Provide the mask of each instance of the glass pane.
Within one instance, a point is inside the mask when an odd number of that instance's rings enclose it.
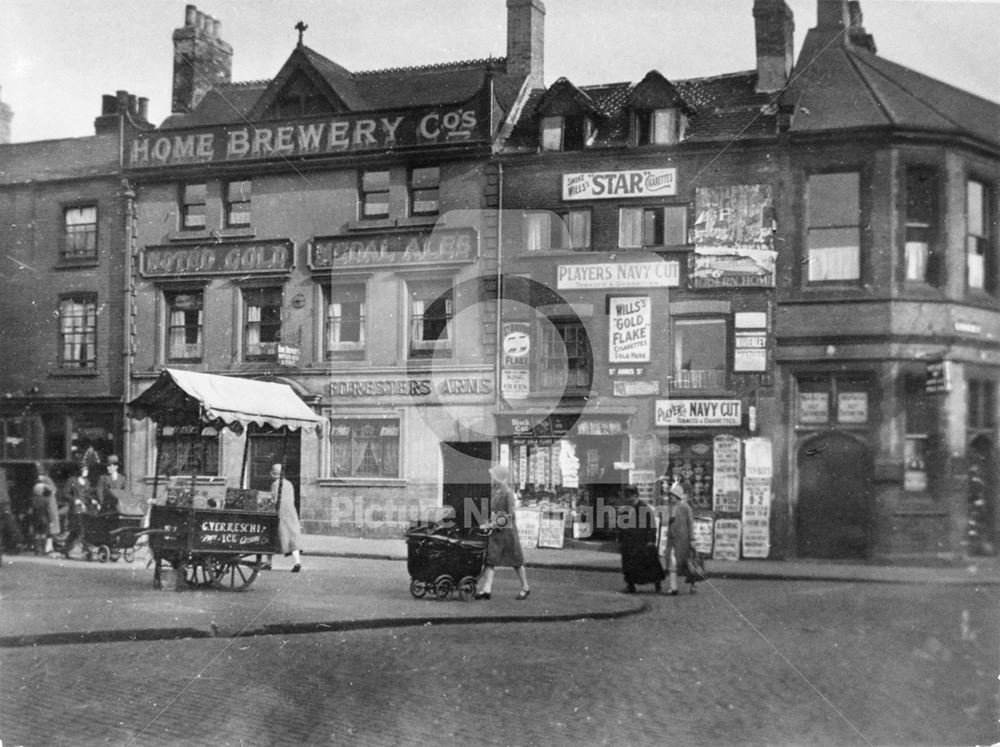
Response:
[[[251,196],[252,184],[250,180],[229,182],[227,189],[227,202],[250,202]]]
[[[549,243],[550,238],[549,227],[550,214],[543,212],[533,212],[525,214],[525,247],[527,251],[535,251],[544,250],[550,248]]]
[[[674,321],[673,372],[674,376],[672,386],[684,388],[717,388],[725,385],[727,347],[726,342],[726,325],[723,319],[678,319]]]
[[[658,144],[669,144],[673,142],[675,129],[674,122],[677,115],[676,110],[670,109],[662,109],[654,112],[654,142]]]
[[[808,182],[808,193],[807,222],[809,228],[858,225],[860,213],[859,189],[860,177],[856,171],[847,173],[815,174],[810,176]]]
[[[390,179],[389,171],[383,171],[364,171],[362,177],[362,182],[363,190],[367,192],[372,191],[388,191]]]
[[[814,229],[809,231],[808,238],[809,247],[808,254],[808,281],[858,280],[860,276],[860,234],[857,228],[836,228],[834,229]]]
[[[664,245],[682,245],[687,243],[687,228],[686,224],[687,214],[687,210],[686,206],[669,206],[664,209]]]
[[[622,208],[620,211],[620,225],[619,246],[623,248],[638,248],[642,246],[643,212],[642,208]]]
[[[426,167],[422,168],[414,168],[411,173],[411,186],[415,189],[423,189],[438,188],[440,181],[440,171],[439,167]]]
[[[542,120],[542,150],[557,151],[562,149],[562,117],[544,117]]]
[[[586,249],[590,248],[591,244],[590,228],[591,224],[591,216],[590,211],[572,211],[566,216],[569,232],[570,248],[575,250]]]
[[[985,190],[983,184],[975,181],[970,180],[967,184],[967,208],[968,212],[967,223],[967,233],[978,236],[985,236],[984,198]]]
[[[184,186],[184,202],[186,205],[199,204],[203,204],[206,202],[207,188],[207,184],[202,183],[198,184],[189,184]]]

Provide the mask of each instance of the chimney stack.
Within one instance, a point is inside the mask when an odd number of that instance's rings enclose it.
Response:
[[[850,27],[849,25],[848,38],[852,45],[861,48],[866,49],[873,53],[877,52],[874,40],[871,34],[867,33],[863,25],[863,15],[861,9],[859,0],[849,0],[848,7]]]
[[[850,24],[850,19],[848,7],[848,0],[817,0],[817,29],[828,31],[838,31],[847,29]]]
[[[148,99],[144,97],[138,97],[124,90],[119,90],[113,95],[102,95],[102,102],[101,115],[95,119],[95,134],[114,134],[119,132],[120,120],[124,118],[133,125],[148,125],[147,116]]]
[[[221,22],[208,15],[197,10],[195,5],[187,5],[185,11],[185,25],[173,32],[174,55],[172,113],[186,113],[192,111],[212,87],[231,82],[232,47],[220,38]]]
[[[755,0],[753,10],[755,25],[757,82],[756,91],[763,93],[772,93],[783,89],[787,83],[794,63],[794,18],[792,12],[784,0]]]
[[[544,31],[545,7],[542,0],[507,0],[507,74],[513,76],[521,76],[531,80],[530,87],[544,87]]]

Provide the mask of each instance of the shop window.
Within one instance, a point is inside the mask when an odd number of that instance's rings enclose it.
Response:
[[[410,172],[409,190],[411,214],[415,216],[426,215],[437,215],[440,210],[440,167],[413,168]]]
[[[640,110],[633,112],[634,137],[636,145],[657,145],[674,144],[680,142],[683,136],[684,120],[683,114],[677,109],[671,108],[664,109]]]
[[[992,239],[991,228],[995,220],[992,208],[992,190],[984,183],[974,180],[968,180],[967,186],[966,247],[967,271],[967,284],[970,289],[983,290],[992,293],[996,293],[997,281],[996,259],[991,250]]]
[[[581,150],[591,143],[593,136],[593,127],[588,117],[584,115],[572,115],[568,116],[547,116],[542,118],[541,128],[542,142],[542,149],[546,151],[570,151]]]
[[[969,379],[967,388],[969,429],[975,431],[991,431],[995,429],[997,414],[996,383],[988,380]]]
[[[728,353],[727,342],[727,325],[725,320],[720,318],[674,318],[671,325],[672,355],[670,385],[672,389],[725,389],[728,383],[727,368]]]
[[[92,369],[96,367],[97,326],[97,302],[94,294],[61,298],[59,308],[59,366],[64,369]]]
[[[66,260],[95,259],[97,255],[97,206],[90,205],[66,208],[64,212],[64,228],[61,259]]]
[[[904,453],[904,492],[925,492],[928,487],[928,481],[930,452],[929,445],[931,435],[935,429],[933,400],[926,395],[926,376],[907,376],[904,383],[905,432]]]
[[[277,356],[277,348],[281,335],[282,289],[277,287],[243,289],[244,309],[244,356],[246,360],[274,360]]]
[[[206,228],[207,201],[207,185],[204,183],[184,184],[182,188],[181,211],[181,229],[186,230],[202,230]]]
[[[388,170],[381,170],[377,171],[363,171],[361,175],[361,218],[366,219],[377,219],[388,218],[390,214],[390,174]]]
[[[202,290],[167,291],[165,295],[167,310],[167,360],[172,361],[196,362],[201,360],[203,353],[204,295]]]
[[[330,477],[342,477],[394,478],[399,477],[399,459],[400,427],[398,419],[338,419],[331,420],[330,437]]]
[[[539,388],[543,390],[557,390],[565,388],[576,388],[589,389],[592,383],[593,369],[593,357],[588,335],[582,322],[578,320],[553,320],[551,324],[542,326],[540,337],[541,341],[537,372]]]
[[[548,211],[533,211],[525,214],[524,231],[525,231],[524,242],[526,251],[566,250],[588,250],[591,246],[591,210],[570,210],[559,213]]]
[[[906,168],[906,198],[904,258],[907,281],[938,285],[938,271],[937,236],[939,227],[938,202],[938,180],[936,171],[927,167],[918,166]]]
[[[32,443],[33,443],[31,421],[20,417],[15,418],[0,418],[0,434],[3,438],[2,449],[0,449],[3,459],[9,460],[16,459],[27,459],[33,456]]]
[[[681,483],[688,497],[688,501],[692,508],[706,510],[713,510],[714,451],[712,439],[696,439],[678,438],[671,434],[669,442],[668,459],[664,467],[663,476],[669,485],[675,480]]]
[[[619,245],[622,248],[634,248],[684,245],[687,241],[687,207],[682,205],[653,208],[620,208]]]
[[[366,289],[362,283],[356,285],[332,285],[324,287],[326,312],[325,325],[326,357],[329,358],[340,352],[364,350],[366,319],[365,313]]]
[[[437,354],[449,354],[452,344],[453,288],[442,283],[413,282],[409,285],[410,307],[409,357],[428,357]]]
[[[861,250],[860,237],[860,175],[856,172],[814,174],[809,176],[807,190],[807,278],[810,283],[856,281],[860,279]]]
[[[234,228],[249,227],[251,223],[251,206],[252,184],[251,180],[229,181],[226,186],[225,213],[227,227]]]
[[[219,476],[220,437],[218,430],[196,426],[186,426],[182,427],[164,426],[159,439],[158,468],[159,474],[167,476],[183,476],[188,475]]]

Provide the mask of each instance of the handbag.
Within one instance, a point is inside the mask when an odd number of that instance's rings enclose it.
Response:
[[[693,584],[699,581],[706,581],[708,578],[703,559],[695,549],[691,548],[686,561],[686,579],[688,583]]]

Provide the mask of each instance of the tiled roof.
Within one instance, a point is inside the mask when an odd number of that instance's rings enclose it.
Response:
[[[854,46],[819,29],[812,29],[808,34],[783,102],[794,106],[791,133],[809,133],[833,130],[888,126],[956,135],[965,134],[985,141],[995,146],[1000,145],[1000,105],[966,92],[883,58],[866,49]]]
[[[84,137],[0,145],[0,184],[5,185],[61,179],[92,177],[115,174],[119,169],[119,148],[117,134]]]

